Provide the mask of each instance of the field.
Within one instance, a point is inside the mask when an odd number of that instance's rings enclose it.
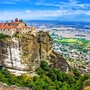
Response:
[[[61,39],[54,39],[54,41],[62,43],[73,43],[84,44],[88,44],[90,41],[88,40],[77,38],[65,38]]]
[[[89,47],[90,41],[90,40],[88,40],[80,38],[64,38],[60,39],[54,39],[55,42],[62,43],[62,45],[70,46],[74,49],[83,50],[88,50],[87,47],[88,45]]]
[[[81,42],[77,39],[65,38],[63,39],[56,39],[54,40],[58,42],[69,43],[74,43]]]

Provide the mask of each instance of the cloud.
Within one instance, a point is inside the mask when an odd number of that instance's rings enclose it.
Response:
[[[20,12],[22,11],[18,11],[14,12],[15,11],[9,12],[1,12],[1,17],[0,15],[1,19],[6,19],[5,18],[7,15],[8,19],[12,19],[18,17],[18,18],[29,19],[39,19],[43,17],[43,19],[47,17],[67,17],[67,18],[72,16],[73,17],[80,16],[81,15],[86,16],[90,16],[90,10],[75,10],[71,9],[65,10],[67,9],[52,10],[41,10],[31,11],[27,9],[27,10]],[[2,17],[3,15],[3,18]]]
[[[37,1],[33,3],[36,5],[41,5],[46,1],[44,0],[37,0]]]
[[[37,6],[43,5],[41,6],[45,6],[49,7],[47,6],[51,7],[49,6],[56,7],[57,7],[61,9],[75,9],[76,10],[81,9],[88,10],[90,8],[90,4],[86,3],[82,3],[82,0],[53,0],[55,1],[51,0],[33,0],[35,1],[31,0],[2,0],[0,3],[3,4],[22,4],[35,5],[39,5]]]
[[[26,10],[27,14],[28,13],[32,12],[30,10]]]
[[[15,13],[20,14],[22,12],[17,12]]]
[[[8,19],[12,18],[12,19],[16,17],[17,16],[18,18],[29,19],[37,19],[49,17],[64,17],[69,19],[69,17],[77,17],[82,15],[85,16],[90,16],[90,4],[88,3],[83,3],[79,0],[53,0],[55,1],[51,0],[33,0],[35,1],[29,0],[8,0],[10,1],[6,0],[2,0],[1,4],[2,3],[11,4],[15,4],[17,8],[14,8],[14,11],[12,7],[12,11],[11,8],[11,6],[9,10],[6,11],[8,12],[3,11],[1,16],[0,17],[4,17],[2,18],[3,20],[6,15],[8,18]],[[22,6],[26,3],[27,3],[25,7]],[[12,6],[14,7],[14,5]],[[19,6],[20,4],[20,8]],[[17,4],[19,5],[16,5]],[[20,10],[22,11],[19,11]]]
[[[28,2],[31,0],[2,0],[0,3],[1,4],[15,4]]]
[[[17,4],[13,1],[9,1],[5,0],[5,1],[2,0],[0,3],[1,4]]]
[[[8,14],[4,12],[3,14],[6,15]]]
[[[72,9],[70,8],[79,9],[85,9],[86,10],[90,8],[90,4],[85,3],[81,3],[81,0],[67,0],[69,1],[59,0],[61,1],[57,0],[54,1],[50,0],[53,2],[50,2],[46,1],[46,3],[45,0],[44,0],[45,1],[41,3],[39,3],[39,5],[48,6],[58,7],[62,9]],[[38,5],[37,3],[36,5]]]

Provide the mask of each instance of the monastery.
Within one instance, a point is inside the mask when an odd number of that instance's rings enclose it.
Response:
[[[34,35],[36,35],[36,29],[32,26],[25,26],[27,25],[23,22],[20,22],[17,17],[13,22],[13,20],[10,22],[6,21],[5,23],[1,22],[3,23],[0,23],[0,33],[2,33],[6,35],[8,35],[12,37],[14,34],[18,33],[19,34],[30,33]]]

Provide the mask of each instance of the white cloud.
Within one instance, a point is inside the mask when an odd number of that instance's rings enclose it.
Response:
[[[75,10],[71,9],[65,10],[66,9],[54,10],[41,10],[31,11],[27,9],[26,11],[18,12],[20,11],[16,12],[1,12],[0,15],[1,19],[4,20],[6,19],[6,16],[8,20],[11,20],[17,17],[17,18],[22,19],[33,19],[31,20],[36,19],[38,19],[43,18],[43,19],[47,17],[65,17],[63,16],[67,17],[65,16],[69,17],[67,16],[73,16],[71,17],[81,15],[90,16],[90,10],[85,11],[87,10]]]
[[[26,10],[27,14],[28,13],[32,12],[30,10]]]
[[[2,4],[17,4],[15,2],[9,1],[11,2],[7,1],[2,1],[4,2],[0,2]]]
[[[15,13],[20,14],[22,12],[17,12]]]
[[[3,14],[6,15],[8,14],[4,12]]]
[[[90,8],[90,4],[80,3],[80,1],[78,0],[68,0],[67,2],[61,1],[57,3],[58,2],[54,3],[54,2],[49,3],[47,2],[43,3],[43,2],[40,4],[39,5],[49,6],[58,7],[61,9],[69,9],[73,8],[78,9],[89,9]],[[37,4],[36,3],[36,5],[37,5]]]
[[[35,5],[41,5],[46,1],[44,0],[37,0],[35,3]]]
[[[1,0],[0,4],[17,4],[22,2],[26,2],[24,3],[29,2],[30,2],[30,0]]]

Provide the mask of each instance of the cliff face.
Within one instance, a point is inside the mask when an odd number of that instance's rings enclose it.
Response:
[[[66,71],[69,66],[64,58],[60,57],[58,54],[53,51],[52,50],[52,45],[53,41],[52,39],[47,32],[45,32],[41,31],[37,33],[36,36],[32,35],[28,33],[29,34],[24,34],[20,36],[18,37],[20,38],[15,38],[15,37],[11,39],[6,40],[0,39],[0,65],[4,67],[5,67],[22,71],[29,72],[27,71],[31,72],[35,71],[36,68],[39,67],[41,60],[46,60],[51,67],[55,67],[59,68],[64,71]]]

